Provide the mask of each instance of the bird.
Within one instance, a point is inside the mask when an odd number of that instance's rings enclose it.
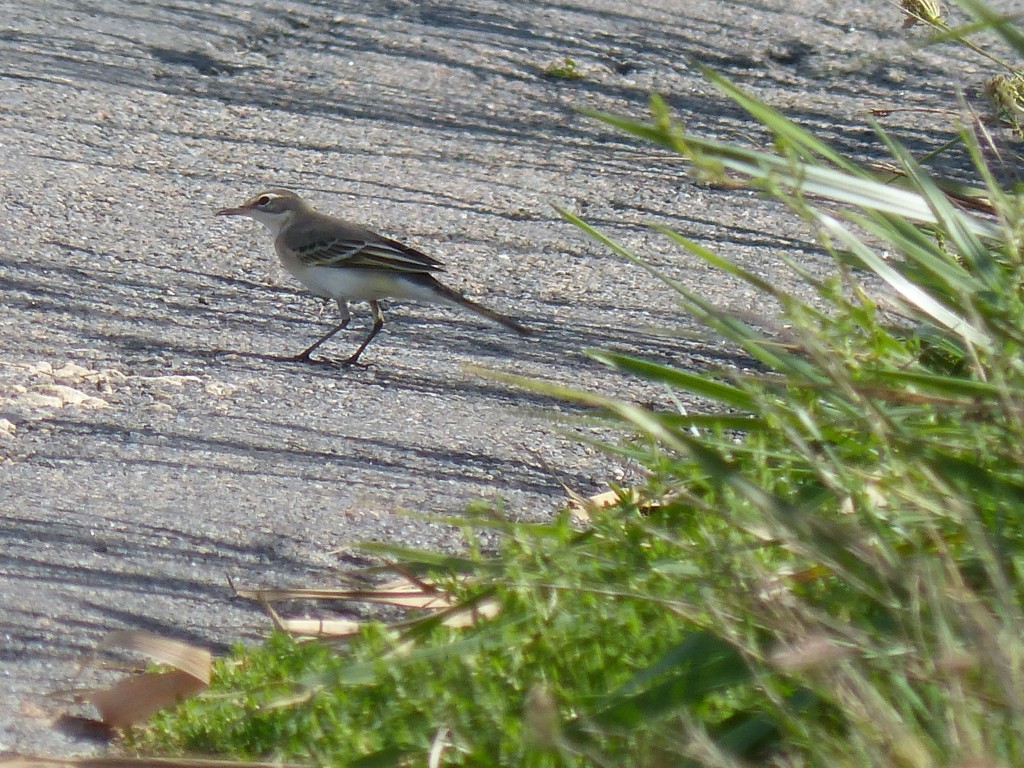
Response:
[[[350,357],[340,363],[344,366],[354,365],[385,324],[379,300],[386,298],[426,301],[463,307],[524,336],[532,335],[533,331],[516,320],[473,301],[441,283],[433,274],[444,271],[443,263],[415,249],[356,224],[318,211],[293,190],[274,187],[258,194],[238,206],[216,210],[216,216],[246,216],[264,224],[274,237],[275,250],[283,267],[315,296],[336,300],[341,316],[340,323],[290,360],[294,362],[319,362],[310,355],[350,323],[349,302],[368,301],[373,317],[373,325],[369,334]]]

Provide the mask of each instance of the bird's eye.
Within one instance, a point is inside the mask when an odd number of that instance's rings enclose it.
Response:
[[[271,199],[268,195],[263,195],[256,201],[256,205],[260,207],[264,207],[270,203]]]

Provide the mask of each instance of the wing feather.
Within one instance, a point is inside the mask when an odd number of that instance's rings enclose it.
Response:
[[[368,239],[335,238],[310,242],[295,248],[298,259],[307,265],[346,268],[368,268],[410,273],[427,273],[444,270],[443,264],[417,250],[386,238]]]

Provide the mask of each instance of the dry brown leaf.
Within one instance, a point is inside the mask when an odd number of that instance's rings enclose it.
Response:
[[[317,619],[287,619],[281,621],[281,629],[294,635],[306,637],[349,637],[357,633],[362,626],[362,622],[344,619],[333,620]]]
[[[421,592],[417,594],[410,592],[405,593],[399,592],[383,593],[371,598],[371,601],[393,605],[398,607],[430,609],[440,609],[451,607],[452,603],[449,597],[443,593],[437,592],[425,594]]]
[[[402,607],[415,608],[446,608],[452,605],[449,595],[445,591],[428,581],[420,579],[415,581],[405,577],[401,577],[374,587],[374,600]]]
[[[567,486],[562,485],[569,497],[567,506],[575,522],[581,525],[585,525],[591,523],[591,517],[588,511],[588,499]]]
[[[485,600],[472,608],[462,611],[453,614],[444,620],[443,624],[453,628],[466,628],[474,625],[481,619],[488,618],[492,618],[498,615],[500,608],[498,602],[494,600]]]
[[[102,721],[111,728],[121,729],[147,719],[161,709],[174,705],[186,698],[206,689],[209,684],[188,673],[176,669],[167,672],[149,673],[130,677],[107,689],[90,692],[87,697],[100,713]]]
[[[97,650],[116,648],[137,651],[156,663],[170,666],[192,677],[206,685],[210,682],[212,655],[208,650],[196,647],[182,642],[143,631],[126,630],[109,633],[101,640]]]
[[[622,497],[614,492],[614,490],[605,490],[604,494],[596,494],[587,500],[587,505],[591,507],[614,507],[617,503],[622,501]],[[630,497],[638,500],[639,496],[635,490],[630,489]]]
[[[431,608],[446,607],[450,604],[445,594],[440,591],[425,592],[419,588],[392,590],[381,589],[353,590],[339,589],[267,588],[251,590],[240,589],[235,593],[239,596],[265,603],[302,599],[309,600],[336,600],[383,603],[410,608]]]
[[[110,633],[99,642],[97,652],[118,648],[139,652],[155,662],[173,667],[170,671],[137,675],[121,681],[109,688],[80,692],[81,698],[93,704],[100,713],[102,724],[109,728],[119,729],[146,719],[156,712],[204,689],[209,685],[212,663],[211,652],[181,642],[142,631],[125,630]]]
[[[583,497],[575,492],[570,492],[567,505],[576,520],[581,523],[589,523],[591,519],[591,513],[597,510],[616,506],[621,503],[623,494],[628,502],[637,505],[641,512],[647,513],[660,506],[660,502],[645,496],[635,487],[618,491],[611,490],[587,497]]]
[[[364,624],[360,621],[344,619],[293,619],[282,620],[280,628],[294,635],[305,637],[325,637],[338,638],[354,636]],[[495,617],[499,611],[499,604],[493,600],[487,600],[471,609],[454,612],[443,621],[444,625],[455,628],[464,628],[472,626],[481,619]],[[438,606],[447,609],[450,605]]]
[[[400,578],[374,587],[359,589],[325,589],[283,588],[235,589],[235,594],[240,597],[255,600],[264,604],[288,600],[333,600],[382,603],[408,608],[450,608],[451,603],[446,593],[426,582],[415,582],[406,578]]]
[[[276,601],[299,599],[342,600],[382,603],[404,608],[450,613],[442,620],[445,625],[457,628],[470,627],[481,619],[494,617],[498,612],[498,604],[490,599],[470,607],[462,608],[445,592],[424,580],[402,577],[376,587],[363,589],[259,589],[249,590],[235,589],[235,595],[259,601],[271,616],[277,628],[297,636],[343,638],[356,634],[363,625],[361,621],[345,619],[280,619],[269,604]]]

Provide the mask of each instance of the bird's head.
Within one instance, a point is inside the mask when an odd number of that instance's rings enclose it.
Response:
[[[300,197],[296,193],[286,189],[276,188],[262,192],[248,200],[238,207],[221,209],[214,215],[221,216],[237,215],[250,217],[262,223],[276,236],[292,219],[297,213],[309,209],[309,205]]]

